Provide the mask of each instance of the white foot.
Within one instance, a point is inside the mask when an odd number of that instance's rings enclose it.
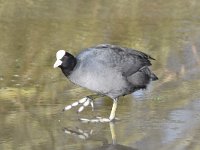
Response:
[[[65,107],[64,107],[63,111],[65,111],[70,110],[70,109],[79,105],[81,105],[77,111],[77,113],[78,113],[82,112],[85,108],[86,107],[90,105],[91,105],[93,111],[94,109],[94,104],[92,99],[88,97],[87,97],[80,99],[80,100],[73,103],[72,104]]]
[[[79,120],[84,123],[103,123],[112,122],[120,119],[116,118],[115,118],[111,120],[112,119],[100,117],[96,117],[95,119],[91,119],[81,118]]]

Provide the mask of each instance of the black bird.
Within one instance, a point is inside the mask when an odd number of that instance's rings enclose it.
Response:
[[[93,91],[99,95],[107,96],[113,99],[113,104],[110,116],[108,119],[99,117],[96,119],[91,120],[87,119],[82,119],[82,121],[92,122],[109,122],[115,120],[115,113],[117,106],[117,102],[119,97],[129,94],[137,90],[146,88],[147,84],[151,81],[157,80],[159,78],[148,68],[151,64],[150,59],[155,60],[152,57],[142,52],[129,48],[120,47],[115,45],[105,44],[101,44],[94,47],[89,48],[85,49],[79,54],[75,57],[71,54],[63,50],[59,50],[56,54],[57,59],[54,65],[54,68],[59,67],[67,78],[75,84]],[[65,107],[64,110],[68,110],[77,105],[82,104],[82,105],[77,112],[81,112],[84,108],[90,104],[93,106],[92,96],[88,96],[70,105]]]

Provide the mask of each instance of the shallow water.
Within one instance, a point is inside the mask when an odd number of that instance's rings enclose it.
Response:
[[[25,150],[29,149],[42,150],[50,149],[83,150],[102,150],[111,149],[130,150],[134,149],[141,150],[196,150],[200,149],[200,68],[200,44],[199,40],[200,34],[200,2],[196,0],[179,0],[171,1],[151,0],[147,1],[143,0],[132,0],[115,1],[98,0],[94,1],[86,0],[81,1],[75,0],[44,1],[38,0],[5,1],[1,0],[0,5],[0,109],[0,150]],[[117,115],[121,120],[113,124],[86,124],[79,122],[75,109],[62,113],[63,107],[91,93],[91,92],[70,83],[59,70],[52,67],[55,60],[55,54],[58,49],[65,49],[74,54],[78,53],[81,49],[95,45],[100,43],[110,43],[141,50],[151,55],[157,60],[153,62],[152,70],[158,75],[159,80],[150,84],[147,90],[139,91],[120,99]],[[95,109],[93,113],[89,107],[81,113],[80,117],[108,116],[113,102],[107,98],[95,100]]]

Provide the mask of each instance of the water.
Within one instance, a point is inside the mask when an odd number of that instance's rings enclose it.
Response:
[[[81,1],[75,0],[44,1],[38,0],[5,1],[1,0],[0,5],[0,101],[0,150],[7,150],[33,150],[51,150],[64,149],[71,150],[100,150],[111,149],[130,150],[134,149],[141,150],[195,150],[200,149],[200,91],[200,49],[199,37],[200,33],[200,2],[196,0],[178,0],[172,1],[148,0],[134,0],[114,1],[98,0],[94,1],[86,0]],[[59,70],[52,67],[55,60],[55,54],[58,49],[65,49],[74,54],[78,53],[81,49],[95,45],[101,43],[109,43],[138,49],[151,55],[157,60],[153,62],[152,70],[158,75],[159,80],[150,84],[147,90],[138,92],[120,99],[117,115],[121,120],[113,124],[85,124],[78,121],[78,116],[75,109],[62,113],[63,107],[91,93],[91,92],[70,83]],[[95,109],[93,113],[89,107],[80,115],[85,117],[100,116],[108,117],[113,102],[107,98],[95,100]]]

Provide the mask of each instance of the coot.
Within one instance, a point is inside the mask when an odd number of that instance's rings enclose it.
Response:
[[[85,49],[75,57],[71,54],[63,50],[59,50],[56,54],[56,61],[53,68],[59,67],[67,78],[75,84],[93,91],[99,95],[107,96],[113,99],[113,104],[109,119],[99,117],[95,119],[91,120],[87,119],[82,119],[82,121],[105,122],[109,122],[115,120],[115,113],[117,106],[117,102],[119,97],[129,94],[137,90],[146,88],[147,84],[151,81],[157,80],[159,78],[148,68],[151,64],[150,60],[155,60],[152,57],[142,52],[129,48],[122,47],[114,45],[106,44],[101,44],[96,46]],[[80,104],[82,105],[77,112],[81,112],[84,108],[90,104],[93,106],[92,99],[96,96],[88,96],[72,104],[65,107],[64,110],[68,110],[75,106]]]

